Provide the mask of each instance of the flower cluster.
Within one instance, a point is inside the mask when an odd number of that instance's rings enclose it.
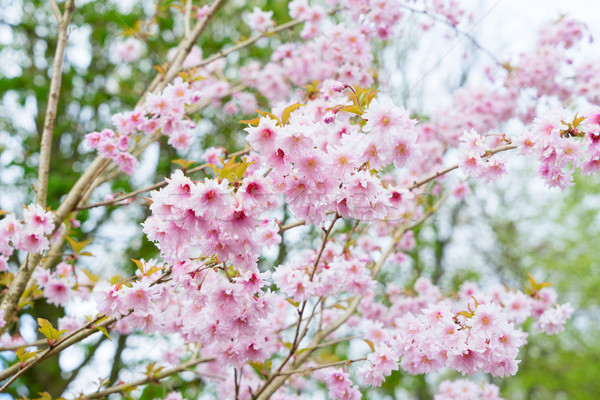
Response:
[[[329,79],[336,79],[350,85],[365,87],[372,85],[373,79],[368,71],[373,59],[370,49],[369,33],[339,25],[323,25],[323,33],[301,45],[287,44],[281,45],[273,52],[270,62],[263,66],[256,62],[252,62],[240,69],[240,78],[245,85],[255,88],[273,104],[277,102],[289,99],[293,93],[293,86],[300,87],[318,81],[323,81]],[[305,24],[305,31],[307,26],[320,27],[319,23],[311,24]]]
[[[87,275],[83,273],[79,275],[75,274],[75,266],[62,262],[55,267],[54,272],[43,268],[36,269],[34,273],[34,277],[38,285],[43,291],[43,296],[47,299],[48,303],[63,307],[71,300],[75,297],[85,300],[89,297],[90,287],[92,283]]]
[[[180,171],[176,171],[168,181],[168,185],[159,191],[152,193],[151,215],[144,224],[144,231],[149,239],[156,242],[167,262],[173,263],[199,257],[215,257],[220,262],[231,262],[236,269],[253,272],[257,271],[256,263],[263,246],[278,243],[278,235],[273,226],[260,220],[261,214],[277,205],[279,200],[270,178],[253,175],[246,176],[234,193],[230,180],[206,179],[200,182],[193,182]]]
[[[129,174],[133,172],[138,163],[137,159],[129,152],[130,145],[134,142],[135,136],[140,133],[147,135],[161,134],[168,137],[168,144],[179,150],[183,150],[189,147],[195,125],[185,115],[185,106],[199,101],[199,95],[192,87],[180,79],[165,88],[161,94],[148,93],[144,107],[127,112],[115,114],[112,119],[116,132],[110,129],[106,129],[100,132],[94,132],[86,134],[86,142],[92,148],[97,150],[102,157],[113,160],[121,170]]]
[[[563,109],[554,109],[537,118],[532,125],[530,130],[526,132],[517,139],[521,154],[535,154],[540,162],[539,173],[549,187],[558,187],[563,189],[573,184],[573,172],[579,167],[584,174],[595,174],[600,168],[600,109],[596,108],[581,116],[573,115]]]
[[[247,141],[263,158],[266,166],[272,169],[270,176],[274,183],[286,196],[286,200],[295,216],[311,222],[322,223],[329,212],[337,212],[340,216],[366,220],[380,219],[386,216],[392,195],[383,185],[378,175],[371,172],[392,164],[398,167],[410,166],[420,153],[417,143],[416,121],[410,119],[406,110],[393,104],[390,98],[374,99],[362,116],[366,123],[361,133],[355,125],[349,123],[348,115],[338,110],[332,120],[322,113],[328,104],[334,105],[338,102],[346,102],[343,96],[322,89],[323,97],[293,111],[288,123],[284,124],[268,116],[260,119],[258,126],[246,128],[248,132]]]
[[[357,386],[353,384],[349,377],[349,373],[339,369],[336,369],[328,375],[325,381],[329,390],[329,398],[336,400],[358,400],[362,398],[362,396]]]
[[[277,309],[283,310],[290,306],[281,296],[261,289],[267,282],[268,274],[245,272],[229,278],[224,277],[232,271],[223,271],[195,261],[179,262],[172,267],[173,280],[165,283],[157,283],[162,266],[157,267],[156,262],[140,262],[141,268],[137,280],[114,285],[104,284],[97,285],[93,294],[100,312],[120,318],[113,329],[123,333],[130,333],[134,328],[149,334],[154,333],[179,335],[188,343],[195,343],[205,346],[204,356],[215,356],[225,364],[240,367],[250,361],[262,362],[279,348],[277,337],[273,332],[283,327],[285,322],[273,317]]]
[[[265,32],[274,25],[274,22],[272,21],[273,11],[263,11],[257,7],[254,7],[253,11],[247,18],[247,22],[251,29],[261,33]]]
[[[54,230],[55,226],[53,222],[55,216],[49,211],[45,211],[39,204],[30,204],[24,208],[23,221],[17,220],[14,214],[7,214],[0,221],[0,271],[5,271],[7,268],[7,261],[15,249],[33,253],[40,253],[48,249],[50,243],[48,237]]]
[[[370,331],[367,337],[380,344],[368,358],[369,363],[362,366],[358,372],[364,383],[377,386],[394,370],[399,359],[402,369],[414,374],[431,373],[447,367],[469,375],[481,371],[496,376],[515,375],[519,362],[516,358],[520,347],[525,343],[527,334],[517,327],[528,318],[537,318],[537,327],[549,334],[559,332],[573,311],[569,304],[555,306],[556,294],[551,288],[543,288],[528,295],[520,291],[510,290],[500,286],[483,291],[468,281],[461,287],[458,300],[443,298],[439,289],[426,279],[420,278],[415,284],[416,297],[404,297],[395,289],[389,289],[390,308],[386,310],[381,303],[361,304],[361,311],[365,317],[383,325],[382,329]]]
[[[497,144],[503,137],[495,136],[483,137],[473,129],[461,135],[459,148],[460,154],[460,160],[459,164],[460,168],[466,175],[491,181],[495,180],[505,173],[505,162],[499,155],[489,156],[492,148],[487,142],[492,141],[492,144]]]
[[[357,253],[352,254],[337,244],[332,243],[325,248],[319,263],[315,266],[317,252],[305,252],[299,260],[294,260],[279,266],[273,274],[273,280],[281,291],[296,301],[304,301],[315,296],[320,297],[336,296],[344,292],[353,295],[365,295],[372,292],[375,282],[371,277],[368,267],[369,258],[365,254]]]

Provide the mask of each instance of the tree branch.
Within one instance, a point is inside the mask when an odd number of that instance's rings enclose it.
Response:
[[[61,12],[55,0],[49,0],[50,6],[55,16],[57,22],[60,26],[63,17]]]
[[[125,390],[150,383],[157,383],[161,380],[172,375],[182,372],[198,364],[209,362],[214,360],[214,358],[198,358],[185,362],[174,368],[165,370],[144,378],[115,386],[92,393],[86,394],[79,397],[87,400],[103,398],[111,394],[121,392]]]

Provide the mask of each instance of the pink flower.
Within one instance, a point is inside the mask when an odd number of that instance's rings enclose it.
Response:
[[[119,316],[127,312],[128,306],[123,301],[123,293],[120,291],[118,286],[114,286],[104,282],[97,284],[92,293],[92,295],[96,302],[98,311],[111,316]]]
[[[264,154],[274,150],[276,143],[277,133],[279,129],[276,124],[276,121],[268,117],[264,117],[259,120],[258,126],[245,128],[248,133],[248,135],[246,139],[251,146],[258,151]]]
[[[552,335],[560,332],[564,330],[564,325],[567,319],[573,314],[574,310],[569,303],[567,303],[547,310],[541,315],[538,322],[536,326],[537,328],[543,330],[547,334]]]
[[[393,371],[398,369],[398,356],[394,350],[385,344],[379,343],[375,349],[375,352],[371,353],[367,356],[367,361],[370,361],[370,366],[366,364],[362,366],[357,373],[363,377],[363,383],[373,386],[380,386],[383,381],[384,377],[388,376]]]
[[[52,278],[46,284],[44,288],[44,296],[48,301],[50,303],[59,306],[65,306],[72,294],[71,288],[62,280]]]
[[[138,60],[141,56],[143,54],[144,46],[143,42],[131,37],[122,41],[114,43],[113,47],[113,51],[117,62],[129,63]]]
[[[475,315],[469,320],[468,324],[475,330],[481,331],[485,337],[491,337],[497,327],[505,318],[500,316],[501,308],[498,304],[483,304],[478,306],[475,311]]]
[[[214,164],[215,165],[219,165],[220,162],[219,157],[223,157],[224,153],[223,148],[217,147],[210,147],[205,150],[202,156],[202,159],[208,163]]]
[[[0,272],[3,272],[8,270],[8,265],[7,258],[3,255],[0,254]]]
[[[31,204],[24,208],[24,221],[27,229],[45,234],[50,234],[54,230],[54,226],[53,222],[54,218],[53,214],[44,210],[40,205],[36,204]]]
[[[231,194],[232,190],[228,188],[228,182],[226,181],[219,183],[217,179],[205,179],[204,182],[197,183],[192,189],[192,198],[190,201],[190,205],[198,216],[203,216],[208,214],[216,216],[223,216],[230,211],[228,206],[231,204]]]
[[[135,168],[139,162],[134,156],[127,152],[119,152],[115,154],[113,159],[118,166],[119,166],[120,170],[130,175],[134,172]]]
[[[41,253],[49,248],[49,242],[43,233],[38,233],[27,230],[22,232],[19,236],[16,247],[22,250],[32,253]]]
[[[410,118],[406,109],[397,106],[393,103],[392,99],[388,97],[383,97],[374,99],[367,110],[362,116],[367,122],[364,128],[364,132],[372,132],[376,134],[378,133],[387,132],[398,129],[400,127],[405,127]]]
[[[247,18],[247,22],[250,28],[260,33],[262,33],[266,31],[273,26],[274,26],[274,22],[272,21],[273,11],[263,11],[257,7],[254,7],[252,12]]]
[[[340,369],[335,369],[325,380],[326,383],[329,390],[329,398],[336,400],[357,400],[362,397],[356,386],[355,387],[349,378],[349,374]]]
[[[123,292],[123,302],[126,307],[132,309],[136,312],[146,312],[150,308],[152,301],[155,296],[154,291],[150,288],[150,284],[146,277],[132,284],[130,288],[125,288]]]

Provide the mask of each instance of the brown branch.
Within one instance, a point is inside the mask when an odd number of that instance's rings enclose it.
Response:
[[[157,383],[161,380],[170,376],[187,370],[190,368],[199,364],[209,362],[214,360],[214,358],[196,358],[183,363],[176,367],[159,372],[150,376],[133,381],[125,383],[91,393],[80,396],[80,398],[83,398],[87,400],[92,399],[98,399],[106,397],[111,394],[120,392],[143,385],[151,383]]]
[[[70,333],[62,339],[57,342],[54,346],[48,348],[38,355],[28,360],[21,366],[19,362],[7,368],[0,372],[0,380],[3,380],[9,377],[11,377],[0,389],[0,393],[6,390],[19,377],[36,364],[60,352],[66,348],[86,338],[92,334],[98,332],[97,327],[105,327],[117,321],[115,317],[110,317],[96,324],[94,323],[104,317],[99,317],[76,330]],[[90,327],[94,324],[94,328]]]
[[[0,348],[0,352],[7,351],[12,351],[25,347],[31,347],[33,346],[38,347],[43,345],[47,345],[48,343],[46,339],[41,339],[31,342],[27,343],[19,344],[4,346]]]
[[[186,37],[190,35],[191,33],[191,26],[190,22],[192,10],[192,0],[186,0],[185,4],[184,25],[184,32]]]
[[[56,0],[49,0],[50,6],[55,16],[56,20],[58,24],[62,24],[61,23],[63,17],[61,12],[56,2]]]
[[[178,47],[174,58],[164,75],[165,76],[158,75],[151,84],[149,90],[153,92],[158,92],[165,88],[177,75],[181,71],[181,67],[185,59],[190,52],[192,48],[206,28],[208,24],[212,19],[218,10],[225,2],[225,0],[215,0],[210,7],[207,13],[200,22],[197,23],[192,30],[190,35],[185,37]]]
[[[430,182],[454,170],[459,168],[459,164],[455,164],[455,165],[448,167],[433,174],[419,181],[416,181],[411,185],[406,188],[411,191],[418,187]],[[517,145],[507,144],[509,145],[500,146],[489,151],[480,157],[482,158],[487,158],[495,154],[517,148]]]
[[[52,69],[52,75],[50,85],[50,89],[42,134],[37,187],[36,203],[45,208],[46,204],[49,168],[51,153],[52,138],[57,114],[57,110],[62,78],[62,68],[68,36],[68,29],[75,6],[74,0],[66,0],[64,14],[58,19],[59,24],[58,39]],[[54,1],[50,1],[54,13],[59,12],[58,7]]]
[[[143,188],[127,194],[114,198],[114,199],[82,206],[76,208],[77,211],[98,207],[103,206],[110,206],[143,193],[154,190],[166,185],[167,183],[166,178],[164,180]],[[186,171],[187,175],[201,170],[207,168],[211,165],[207,163],[190,169]],[[228,155],[228,159],[234,158],[241,155],[247,154],[250,150],[249,148]]]
[[[291,223],[289,223],[280,227],[279,233],[281,233],[288,230],[293,228],[296,227],[305,225],[306,222],[303,220],[299,221],[298,221]]]

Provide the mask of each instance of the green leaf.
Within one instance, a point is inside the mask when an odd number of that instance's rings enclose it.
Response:
[[[276,121],[277,121],[278,125],[282,125],[282,123],[280,119],[275,115],[269,112],[263,112],[259,110],[255,110],[263,117],[267,117],[268,116],[272,119]]]
[[[80,269],[88,278],[92,283],[95,283],[99,281],[99,275],[93,273],[86,269]]]
[[[130,258],[136,265],[139,271],[142,272],[143,270],[143,263],[139,260],[131,258]]]
[[[34,351],[30,352],[31,351],[26,350],[26,347],[21,347],[15,351],[20,363],[22,364],[26,363],[29,359],[34,358],[37,353],[41,351],[41,349],[39,350]]]
[[[243,177],[246,171],[249,166],[255,163],[254,161],[253,161],[249,163],[247,162],[245,157],[244,156],[243,162],[239,164],[235,171],[235,173],[238,179],[244,178]]]
[[[528,280],[531,286],[529,290],[530,294],[534,294],[541,290],[542,288],[552,286],[552,284],[548,282],[538,283],[528,271],[527,273],[529,278]]]

